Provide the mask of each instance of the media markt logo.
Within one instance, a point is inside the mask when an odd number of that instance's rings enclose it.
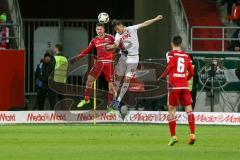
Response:
[[[38,114],[28,113],[27,117],[27,121],[34,122],[46,122],[50,121],[48,122],[52,121],[50,122],[55,121],[66,121],[66,116],[65,114],[49,113],[51,114],[46,113],[42,114]]]
[[[0,116],[0,122],[15,122],[16,120],[16,118],[15,114],[11,114],[1,113]]]

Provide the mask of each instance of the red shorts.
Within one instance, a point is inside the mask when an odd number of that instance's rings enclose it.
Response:
[[[89,74],[95,78],[95,79],[99,79],[98,78],[101,74],[102,72],[104,76],[106,80],[106,81],[111,82],[113,82],[114,78],[114,64],[112,63],[106,63],[100,62],[96,62],[96,65],[95,63],[93,67],[90,71]]]
[[[179,105],[183,106],[187,106],[191,105],[192,101],[191,94],[189,90],[190,89],[173,89],[169,91],[168,94],[168,105],[175,106],[179,106]]]

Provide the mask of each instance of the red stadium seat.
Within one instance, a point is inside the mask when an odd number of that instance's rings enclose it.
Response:
[[[185,10],[191,27],[194,26],[222,26],[222,24],[220,16],[217,8],[215,4],[210,2],[206,0],[182,0],[183,4]],[[221,51],[222,49],[222,42],[217,40],[194,40],[193,43],[193,50],[204,51]],[[221,29],[218,29],[204,28],[194,29],[193,33],[193,37],[198,38],[220,38],[222,37],[222,33]],[[225,50],[227,45],[224,46]]]

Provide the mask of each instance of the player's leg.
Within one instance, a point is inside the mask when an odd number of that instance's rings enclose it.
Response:
[[[125,60],[126,68],[125,75],[121,89],[119,95],[117,99],[117,101],[121,102],[121,101],[123,97],[127,91],[130,84],[131,79],[136,76],[136,72],[138,65],[139,61],[139,57],[137,56],[127,56]]]
[[[113,100],[114,96],[116,92],[113,82],[114,80],[114,64],[112,63],[105,63],[102,71],[105,78],[108,83],[108,91],[107,100],[108,106],[110,105]]]
[[[114,97],[115,100],[117,98],[119,89],[121,85],[121,82],[123,78],[125,75],[127,67],[127,65],[125,61],[126,61],[126,57],[122,55],[119,59],[119,60],[115,68],[115,75],[114,86],[116,91]]]
[[[194,144],[196,139],[195,136],[195,117],[192,110],[192,106],[190,105],[188,106],[185,107],[186,114],[187,112],[188,121],[190,132],[189,139],[188,143],[190,144]]]
[[[169,105],[168,108],[168,121],[170,133],[171,137],[169,142],[168,145],[172,145],[171,146],[175,144],[177,141],[178,143],[178,139],[176,135],[176,123],[175,116],[176,110],[176,106],[173,106]]]
[[[192,106],[190,104],[189,106],[185,106],[185,110],[187,114],[188,118],[189,127],[190,131],[191,134],[195,134],[195,118],[194,114],[192,110]]]
[[[95,79],[92,75],[88,75],[87,81],[84,93],[84,99],[80,101],[78,105],[76,106],[79,107],[83,107],[85,105],[90,103],[90,98],[92,91],[93,84],[96,79],[96,77]]]
[[[169,126],[170,134],[171,137],[169,142],[168,145],[174,145],[177,141],[178,143],[178,139],[176,135],[176,121],[175,117],[176,109],[178,105],[178,90],[172,90],[170,91],[169,89],[168,98],[168,122]]]
[[[103,67],[103,63],[99,62],[97,62],[90,71],[88,76],[86,85],[84,93],[84,99],[80,101],[80,103],[76,106],[79,107],[83,107],[85,105],[90,103],[90,97],[92,93],[93,88],[93,84],[96,79],[98,78],[101,73]]]
[[[188,143],[190,144],[194,144],[195,140],[195,117],[193,112],[191,103],[192,103],[191,95],[189,90],[182,90],[181,95],[180,97],[182,106],[185,106],[185,110],[188,118],[188,123],[190,132],[189,141]]]
[[[124,96],[128,90],[131,80],[136,74],[136,70],[138,65],[138,63],[127,63],[127,66],[125,76],[123,80],[123,83],[121,88],[117,99],[116,98],[116,103],[114,104],[114,108],[116,109],[120,109],[119,106],[120,108],[120,103],[122,100]]]
[[[117,99],[118,94],[120,86],[121,86],[121,82],[122,82],[124,76],[122,76],[117,73],[116,74],[115,76],[114,87],[116,91],[114,95],[114,99]]]
[[[110,111],[113,110],[118,110],[119,106],[120,106],[120,102],[118,101],[117,100],[119,89],[121,85],[122,80],[125,75],[127,67],[126,60],[126,56],[122,55],[119,60],[118,63],[115,68],[115,79],[114,83],[115,91],[116,91],[114,95],[114,100],[112,102],[110,108],[109,106]]]
[[[115,110],[112,106],[112,105],[114,101],[114,96],[116,92],[113,82],[108,82],[108,87],[109,91],[107,97],[107,109],[108,113],[113,114],[115,113]]]
[[[118,74],[116,72],[115,79],[114,83],[110,83],[109,86],[109,91],[114,90],[113,92],[114,92],[112,99],[112,102],[108,106],[107,108],[109,113],[112,114],[116,111],[114,110],[118,110],[118,107],[120,104],[121,103],[116,100],[118,95],[118,91],[120,87],[122,79],[123,79],[123,76],[116,75]],[[111,97],[110,96],[111,93],[109,93],[108,97],[109,101]]]
[[[109,82],[108,84],[108,88],[109,90],[107,98],[108,104],[109,106],[113,100],[115,93],[116,92],[114,86],[113,82]]]

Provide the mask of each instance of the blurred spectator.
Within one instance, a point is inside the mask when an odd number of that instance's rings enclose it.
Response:
[[[59,43],[60,44],[56,44],[54,49],[55,53],[54,60],[54,81],[60,83],[66,83],[67,75],[68,65],[68,61],[66,57],[64,56],[63,51],[63,45]],[[59,100],[65,99],[64,98],[64,96],[60,94],[57,95]],[[64,107],[65,106],[61,107],[64,108]]]
[[[63,52],[63,45],[61,44],[56,44],[55,48],[54,65],[55,69],[54,70],[54,81],[57,82],[62,83],[66,83],[67,76],[68,62],[67,58],[63,55],[62,50]]]
[[[229,21],[235,22],[240,20],[240,0],[222,0],[222,3],[220,4],[225,5],[226,2],[227,4],[227,15],[226,19]]]
[[[227,6],[227,13],[228,17],[230,17],[232,10],[233,4],[234,4],[236,0],[222,0],[222,5],[225,5],[226,2]]]
[[[68,62],[67,58],[64,56],[63,51],[63,45],[59,43],[60,44],[56,44],[54,49],[55,53],[55,55],[53,61],[54,71],[53,80],[57,83],[59,83],[59,87],[64,86],[65,86],[66,80],[67,80]],[[57,95],[59,102],[57,108],[63,110],[68,109],[67,104],[66,105],[64,101],[60,101],[64,99],[64,95],[62,94],[57,94]],[[65,90],[64,92],[66,92]]]
[[[9,42],[8,35],[9,37],[9,28],[7,26],[3,26],[5,25],[3,24],[7,22],[7,15],[4,13],[0,15],[0,24],[1,24],[0,28],[1,26],[0,31],[0,49],[7,49],[7,45]]]
[[[238,40],[231,40],[230,45],[230,46],[229,50],[232,51],[240,51],[240,29],[238,29],[232,34],[231,38],[234,38]]]
[[[53,110],[56,103],[56,93],[49,88],[48,83],[48,79],[50,75],[54,70],[54,68],[51,62],[51,58],[52,56],[50,52],[48,51],[45,52],[44,57],[39,65],[37,66],[35,74],[36,79],[37,95],[38,110],[43,110],[46,96],[48,96],[49,101],[50,105],[50,109]]]

